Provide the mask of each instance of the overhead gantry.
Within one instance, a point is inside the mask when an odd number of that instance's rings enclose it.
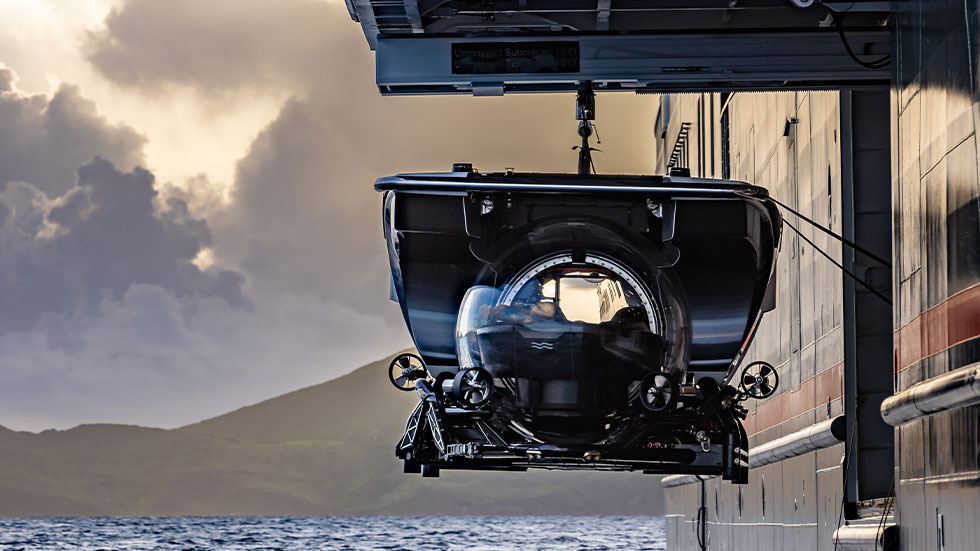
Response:
[[[887,84],[891,76],[887,61],[891,51],[890,31],[886,25],[890,2],[873,1],[823,2],[816,0],[598,0],[458,0],[438,1],[346,0],[352,18],[361,24],[370,47],[376,51],[377,83],[381,94],[426,94],[469,93],[488,96],[514,92],[575,91],[588,81],[596,91],[618,90],[642,92],[836,89]]]

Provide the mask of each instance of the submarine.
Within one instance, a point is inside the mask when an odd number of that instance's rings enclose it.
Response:
[[[389,380],[398,390],[418,392],[419,400],[394,451],[407,472],[434,478],[443,469],[501,470],[578,469],[719,475],[738,484],[748,481],[748,439],[742,422],[746,415],[745,400],[766,398],[775,392],[779,374],[765,361],[740,365],[763,314],[774,308],[775,261],[781,233],[781,214],[765,189],[737,181],[694,178],[680,169],[663,176],[482,172],[460,162],[448,173],[405,174],[377,179],[375,189],[383,194],[383,224],[391,272],[391,298],[397,301],[419,355],[403,354],[390,363]]]

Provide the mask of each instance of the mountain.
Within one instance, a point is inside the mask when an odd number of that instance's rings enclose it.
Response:
[[[340,515],[387,514],[411,515],[448,514],[658,514],[664,507],[659,478],[633,473],[549,472],[508,473],[445,471],[436,480],[403,474],[401,462],[394,457],[394,448],[416,399],[415,394],[393,390],[387,380],[388,358],[359,368],[346,376],[287,394],[195,424],[171,430],[121,425],[83,425],[66,431],[16,432],[0,427],[0,516],[110,515]]]

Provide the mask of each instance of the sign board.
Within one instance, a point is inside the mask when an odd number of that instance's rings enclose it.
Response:
[[[452,74],[525,74],[548,73],[574,73],[580,70],[580,50],[578,41],[542,41],[538,42],[458,42],[452,44]]]

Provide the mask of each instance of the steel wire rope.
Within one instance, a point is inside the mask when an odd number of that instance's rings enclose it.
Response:
[[[889,305],[893,305],[891,299],[875,289],[856,274],[846,268],[804,235],[800,230],[784,219],[783,223],[792,229],[796,234],[810,245],[814,249],[825,257],[839,269],[881,300]]]
[[[891,269],[891,263],[873,253],[869,250],[846,238],[837,234],[778,200],[770,195],[768,198],[780,207],[806,222],[813,227],[832,237],[838,241],[848,246],[882,265]]]

